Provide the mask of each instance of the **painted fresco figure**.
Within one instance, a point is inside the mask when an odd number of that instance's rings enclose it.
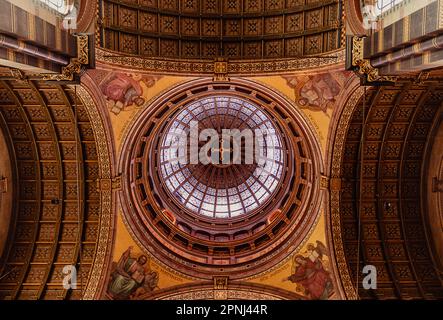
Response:
[[[286,76],[285,78],[289,86],[295,89],[296,96],[298,97],[296,101],[301,108],[308,108],[317,111],[321,111],[326,113],[328,108],[332,108],[335,102],[337,97],[340,93],[343,84],[340,80],[344,76],[340,73],[335,73],[334,75],[330,73],[322,73],[322,74],[299,76]]]
[[[307,249],[308,257],[301,255],[296,255],[294,258],[294,263],[295,269],[291,275],[287,278],[283,279],[285,281],[291,281],[292,283],[296,283],[300,285],[304,288],[305,292],[311,299],[322,300],[328,299],[333,290],[333,285],[328,271],[325,270],[322,262],[322,258],[326,251],[324,245],[319,241],[317,241],[317,247],[309,243]]]
[[[112,73],[110,77],[101,84],[101,90],[108,100],[112,112],[116,114],[120,112],[126,107],[134,105],[138,106],[142,106],[146,100],[143,97],[143,89],[141,85],[141,82],[145,83],[147,87],[151,87],[155,82],[156,78],[139,75],[120,73]]]
[[[309,79],[300,90],[300,95],[299,104],[306,107],[309,106],[317,107],[318,108],[325,112],[329,105],[331,103],[335,102],[335,97],[340,93],[340,87],[336,80],[332,76],[331,74],[328,73],[320,75],[309,76]]]
[[[158,280],[158,276],[157,272],[149,272],[145,267],[147,260],[146,256],[142,255],[136,259],[131,257],[131,253],[132,247],[131,247],[123,253],[114,270],[111,275],[111,280],[108,289],[108,294],[115,299],[123,299],[134,298],[140,295],[153,290],[157,287]]]

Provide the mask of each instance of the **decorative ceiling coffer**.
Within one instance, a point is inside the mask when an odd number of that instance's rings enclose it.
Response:
[[[108,0],[101,0],[99,14],[100,25],[99,29],[102,48],[126,54],[148,57],[158,57],[174,59],[194,59],[213,60],[222,53],[226,58],[246,60],[253,59],[276,59],[315,55],[336,50],[344,46],[343,40],[342,0],[304,1],[242,1],[220,1],[210,0],[168,1]]]

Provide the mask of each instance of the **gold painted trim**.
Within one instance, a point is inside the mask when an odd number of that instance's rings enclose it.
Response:
[[[352,39],[352,66],[357,67],[356,71],[362,76],[366,76],[368,83],[377,82],[395,82],[397,79],[397,77],[391,76],[380,76],[378,69],[373,67],[368,59],[364,59],[364,37],[353,36]]]
[[[153,72],[165,74],[182,75],[180,74],[193,75],[203,75],[214,76],[216,60],[178,59],[168,59],[159,57],[155,58],[143,57],[135,55],[127,55],[117,52],[111,51],[101,48],[96,48],[96,60],[107,67],[137,70],[144,72]],[[283,73],[293,73],[299,71],[307,71],[313,69],[330,68],[345,62],[345,49],[341,48],[335,51],[326,53],[313,57],[307,56],[299,58],[252,60],[229,60],[226,72],[230,77],[237,76],[253,76],[274,74],[279,75]]]
[[[332,236],[335,252],[337,268],[346,297],[351,300],[355,300],[358,298],[356,292],[348,267],[344,250],[344,246],[342,236],[342,229],[340,217],[341,170],[342,160],[344,152],[346,136],[347,132],[352,116],[357,105],[364,93],[364,89],[360,87],[356,90],[355,90],[348,100],[339,121],[336,133],[332,159],[331,172],[331,182],[334,181],[333,186],[330,191],[330,212]]]
[[[76,74],[80,74],[83,65],[89,64],[89,39],[88,35],[82,34],[77,36],[77,58],[72,58],[70,62],[67,66],[62,68],[62,74],[43,74],[43,81],[73,81]]]
[[[180,292],[169,294],[158,298],[155,300],[216,300],[222,298],[225,300],[229,299],[240,300],[288,300],[280,296],[258,291],[259,290],[251,290],[250,288],[246,288],[243,290],[236,289],[234,290],[226,290],[224,295],[221,297],[217,295],[216,290],[206,289],[197,289],[191,290],[184,292]]]
[[[98,240],[95,257],[93,263],[83,296],[83,300],[90,300],[94,299],[101,289],[100,284],[101,279],[106,276],[107,269],[105,266],[109,251],[113,245],[111,236],[112,230],[112,183],[109,183],[107,188],[101,188],[100,193],[100,207],[99,230]],[[100,174],[100,179],[106,179],[112,182],[110,151],[107,142],[108,141],[102,120],[92,97],[83,86],[77,86],[77,93],[85,108],[89,116],[94,135],[98,158]]]

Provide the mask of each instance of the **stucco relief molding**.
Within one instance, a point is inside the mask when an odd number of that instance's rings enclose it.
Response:
[[[347,265],[342,236],[342,228],[340,218],[340,187],[335,186],[330,189],[330,219],[331,229],[337,267],[344,291],[347,299],[353,300],[357,299],[356,291]],[[341,168],[346,136],[350,121],[357,105],[364,93],[364,87],[358,87],[350,96],[346,103],[338,124],[334,140],[334,147],[332,151],[331,174],[331,181],[340,181],[341,175]]]
[[[101,289],[100,286],[101,279],[106,275],[106,263],[109,252],[112,246],[112,223],[113,219],[112,215],[112,183],[102,185],[100,192],[100,220],[98,242],[95,256],[92,268],[86,286],[83,296],[83,300],[91,300],[95,298],[97,292]],[[101,118],[93,99],[84,87],[78,86],[77,92],[88,113],[94,133],[96,144],[99,163],[100,177],[103,180],[112,182],[111,159],[107,142],[108,140]]]
[[[364,37],[355,36],[350,38],[351,40],[349,44],[351,47],[351,60],[352,66],[355,71],[369,83],[382,82],[395,82],[398,78],[394,76],[383,76],[379,74],[379,70],[371,65],[370,60],[364,58]]]
[[[96,48],[96,59],[104,65],[119,68],[142,70],[145,72],[157,72],[167,74],[205,75],[209,76],[213,76],[217,61],[205,60],[179,60],[143,57],[132,55],[126,55],[100,48]],[[345,49],[340,49],[333,52],[329,52],[318,56],[308,56],[300,58],[292,58],[268,60],[229,60],[226,72],[230,76],[250,76],[275,74],[280,75],[283,73],[297,72],[298,71],[330,67],[345,62]]]

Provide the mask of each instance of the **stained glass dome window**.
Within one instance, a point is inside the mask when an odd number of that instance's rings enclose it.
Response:
[[[266,111],[257,104],[242,98],[225,96],[217,96],[199,99],[182,107],[171,120],[163,135],[159,154],[160,176],[173,199],[186,209],[197,214],[212,218],[234,218],[252,212],[268,201],[278,188],[285,166],[285,153],[282,141],[281,134]],[[244,153],[250,150],[250,142],[241,139],[241,146],[237,146],[241,151],[241,161],[234,161],[233,156],[228,164],[218,163],[190,163],[189,148],[177,148],[178,137],[177,132],[190,134],[192,123],[198,123],[199,130],[210,129],[222,136],[223,130],[236,129],[243,133],[245,129],[258,135],[254,136],[254,158],[252,162],[246,162]],[[224,150],[221,154],[232,151],[236,146],[232,142],[232,147],[229,151]],[[221,150],[224,141],[220,141],[217,151]],[[178,161],[186,157],[188,161]],[[205,143],[200,141],[199,146]]]

